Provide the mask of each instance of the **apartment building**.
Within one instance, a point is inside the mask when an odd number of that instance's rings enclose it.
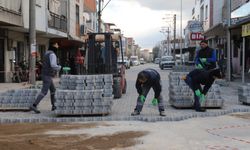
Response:
[[[84,19],[83,24],[81,28],[81,33],[84,34],[91,32],[96,32],[97,26],[97,17],[96,19],[97,15],[96,13],[97,11],[97,4],[96,0],[84,0],[84,10],[83,17]]]

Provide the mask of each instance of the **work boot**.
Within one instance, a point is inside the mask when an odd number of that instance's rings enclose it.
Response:
[[[51,111],[54,111],[56,108],[56,106],[52,106]]]
[[[204,108],[200,108],[195,110],[197,111],[195,112],[206,112],[206,109]]]
[[[135,111],[131,113],[131,117],[132,116],[140,115],[140,112],[136,110],[133,110]]]
[[[160,111],[160,116],[166,116],[166,115],[165,111]]]
[[[38,114],[39,113],[41,112],[37,109],[38,108],[32,105],[30,107],[31,112],[32,111],[33,111]]]

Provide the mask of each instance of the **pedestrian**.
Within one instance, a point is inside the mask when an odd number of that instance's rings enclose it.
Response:
[[[198,112],[205,112],[206,110],[205,108],[201,108],[201,103],[205,102],[205,96],[214,82],[216,78],[224,78],[224,75],[220,68],[216,68],[214,69],[209,70],[201,69],[195,69],[184,76],[182,78],[186,83],[192,90],[194,93],[194,109]],[[202,89],[201,85],[205,85],[204,86]]]
[[[81,53],[79,48],[76,53],[75,61],[76,65],[77,75],[79,75],[83,74],[83,70],[84,58]]]
[[[195,63],[197,69],[205,69],[207,70],[216,68],[216,50],[213,49],[208,46],[208,41],[206,40],[202,40],[200,43],[200,45],[201,49],[196,52]]]
[[[40,102],[46,95],[48,92],[49,89],[50,91],[50,92],[52,108],[51,110],[53,111],[56,109],[55,102],[55,93],[56,89],[52,79],[61,68],[61,66],[59,65],[57,65],[57,58],[55,54],[55,49],[56,51],[59,47],[58,43],[56,42],[50,42],[48,50],[45,53],[43,59],[42,73],[42,77],[43,85],[41,91],[37,97],[34,103],[30,106],[30,110],[34,111],[36,113],[40,113],[40,112],[37,108],[37,106]]]
[[[153,106],[158,104],[158,108],[160,113],[160,116],[166,116],[164,109],[163,100],[161,94],[161,88],[162,90],[161,83],[160,75],[156,70],[152,69],[146,69],[140,72],[139,73],[136,82],[136,88],[139,95],[137,99],[137,103],[135,108],[131,115],[133,116],[138,115],[140,115],[140,111],[141,112],[148,93],[151,88],[152,87],[154,91],[154,97],[152,101]]]

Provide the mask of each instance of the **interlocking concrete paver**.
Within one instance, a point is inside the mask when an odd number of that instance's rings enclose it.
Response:
[[[229,86],[221,86],[221,92],[222,96],[225,100],[224,107],[221,109],[208,109],[206,113],[196,112],[191,109],[176,109],[169,105],[168,100],[169,95],[168,86],[168,75],[171,70],[160,70],[158,65],[152,64],[143,65],[132,67],[127,72],[126,79],[127,77],[127,93],[123,95],[122,99],[114,99],[111,114],[104,116],[78,116],[62,117],[58,117],[51,111],[51,106],[49,98],[49,93],[45,98],[39,105],[39,109],[43,113],[39,114],[35,114],[31,112],[0,112],[0,123],[30,122],[67,122],[90,121],[145,121],[149,122],[164,121],[179,121],[189,119],[189,118],[206,117],[218,116],[236,112],[250,112],[250,106],[245,106],[238,102],[238,96],[237,92],[238,86],[242,84],[239,82],[233,82],[229,83]],[[140,116],[132,116],[130,115],[134,108],[136,104],[136,100],[138,95],[136,91],[135,84],[136,77],[138,72],[145,68],[155,68],[160,72],[162,81],[162,95],[164,99],[164,103],[166,107],[166,112],[167,116],[163,117],[159,116],[158,108],[156,106],[152,106],[151,101],[154,95],[153,90],[150,91],[148,95],[143,109]],[[0,86],[0,92],[3,92],[9,89],[27,88],[29,86],[22,83],[18,84],[14,83],[2,83]],[[59,79],[55,79],[55,82],[58,84]],[[41,84],[40,80],[37,84]]]

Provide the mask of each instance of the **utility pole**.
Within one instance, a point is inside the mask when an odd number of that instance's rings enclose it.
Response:
[[[168,35],[167,37],[168,47],[168,56],[171,52],[170,51],[170,31],[169,26],[167,31]]]
[[[173,55],[175,61],[176,59],[176,47],[175,49],[176,43],[176,14],[174,14],[174,33],[173,31],[174,36],[173,49]]]
[[[102,9],[102,1],[105,1],[103,0],[99,0],[98,3],[98,32],[101,32],[101,22],[102,24],[101,16],[102,12],[111,1],[111,0],[108,1]]]
[[[30,54],[30,58],[29,79],[29,83],[35,85],[36,80],[35,75],[35,70],[36,54],[36,9],[36,0],[29,0],[29,34]]]
[[[101,32],[101,1],[103,0],[99,0],[98,5],[98,32]]]
[[[181,62],[181,66],[183,63],[182,50],[182,0],[181,1],[181,9],[180,13],[181,11],[180,18],[180,52]]]
[[[231,0],[228,0],[227,3],[227,12],[228,20],[227,35],[227,77],[228,81],[231,81],[231,35],[230,31],[231,21]]]

